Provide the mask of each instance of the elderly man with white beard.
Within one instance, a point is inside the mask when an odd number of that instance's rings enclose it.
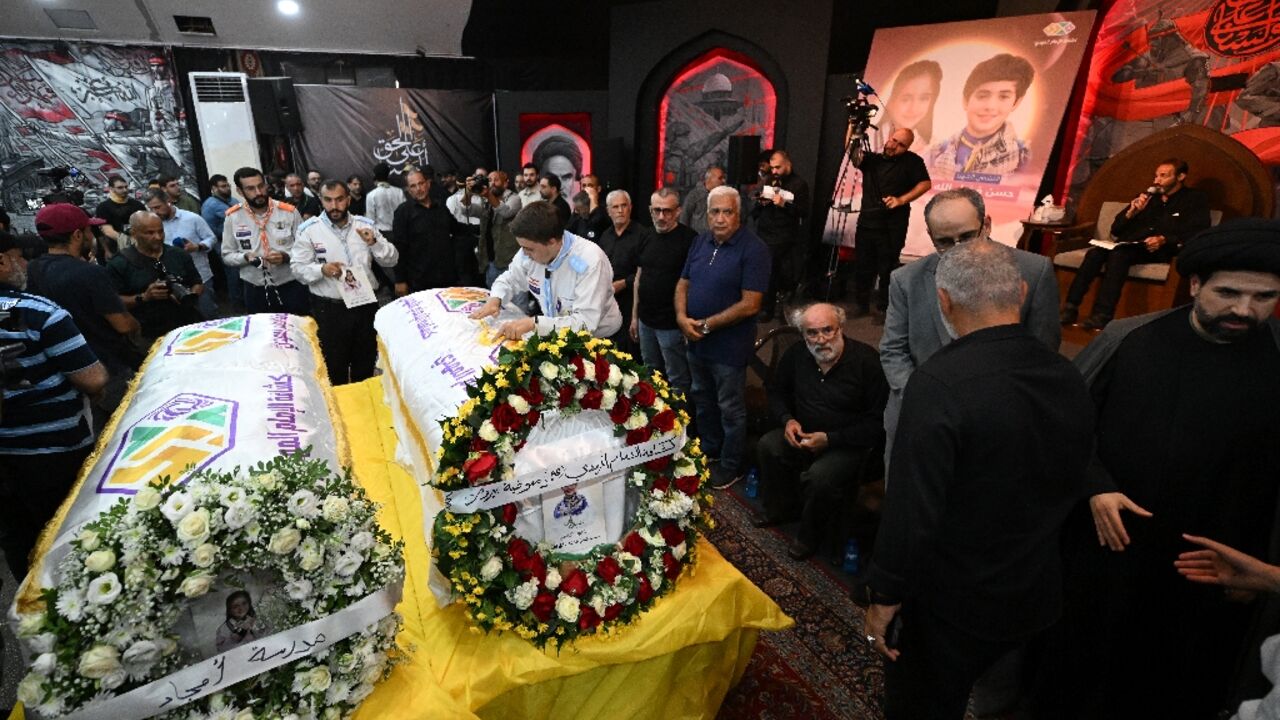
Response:
[[[787,549],[790,557],[799,561],[814,555],[842,495],[856,491],[868,453],[873,452],[884,437],[880,421],[890,392],[876,349],[843,335],[844,311],[833,305],[818,302],[794,313],[792,320],[802,333],[805,343],[793,345],[782,357],[769,392],[770,413],[781,427],[764,434],[757,447],[761,476],[760,493],[765,513],[755,521],[756,527],[771,527],[798,517],[801,521],[795,542]]]

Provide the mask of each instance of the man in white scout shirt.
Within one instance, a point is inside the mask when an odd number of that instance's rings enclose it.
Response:
[[[489,301],[469,317],[480,319],[498,314],[504,303],[514,303],[520,295],[527,292],[539,303],[539,312],[533,316],[505,322],[499,329],[507,339],[518,339],[536,329],[539,334],[548,334],[561,327],[587,331],[600,338],[608,338],[619,330],[623,320],[614,297],[612,281],[613,272],[607,256],[595,243],[564,233],[558,211],[550,202],[538,201],[523,208],[508,226],[521,248],[505,272],[494,282]]]
[[[242,167],[234,175],[234,181],[245,202],[227,211],[223,231],[222,251],[223,262],[227,267],[238,268],[245,292],[244,304],[249,313],[270,312],[283,312],[300,315],[309,315],[308,290],[295,280],[289,266],[289,256],[301,217],[292,205],[269,198],[269,187],[261,171],[250,167]]]
[[[361,381],[373,375],[376,353],[374,315],[378,307],[375,294],[378,284],[372,270],[372,260],[385,268],[393,267],[398,259],[398,251],[378,230],[371,219],[347,213],[351,194],[343,181],[329,180],[321,184],[320,197],[324,213],[306,221],[299,227],[290,262],[294,275],[308,285],[311,295],[312,314],[317,324],[317,333],[332,385]]]

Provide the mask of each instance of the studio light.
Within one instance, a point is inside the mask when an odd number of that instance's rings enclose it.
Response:
[[[287,15],[296,15],[301,8],[296,0],[280,0],[277,3],[277,8],[280,13]]]

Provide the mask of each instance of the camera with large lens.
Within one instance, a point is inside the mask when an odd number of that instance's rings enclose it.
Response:
[[[489,179],[487,175],[481,174],[477,174],[472,178],[473,182],[471,192],[477,194],[483,193],[489,186]]]
[[[154,268],[158,280],[163,282],[171,295],[178,303],[189,307],[194,306],[198,300],[197,295],[182,282],[181,278],[169,271],[162,261],[156,261]]]
[[[869,100],[869,96],[875,93],[870,87],[860,79],[854,79],[856,91],[854,95],[842,98],[847,114],[853,137],[859,137],[864,136],[868,128],[874,127],[872,120],[878,112],[879,108]]]

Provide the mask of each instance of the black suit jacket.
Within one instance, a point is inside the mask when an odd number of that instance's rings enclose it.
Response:
[[[891,462],[884,513],[867,582],[878,602],[904,601],[910,607],[924,608],[953,625],[984,638],[997,641],[1021,639],[1050,625],[1061,612],[1062,592],[1059,531],[1072,508],[1085,494],[1085,471],[1093,448],[1094,408],[1082,377],[1069,362],[1015,324],[988,328],[966,335],[939,351],[912,374],[905,391]]]

